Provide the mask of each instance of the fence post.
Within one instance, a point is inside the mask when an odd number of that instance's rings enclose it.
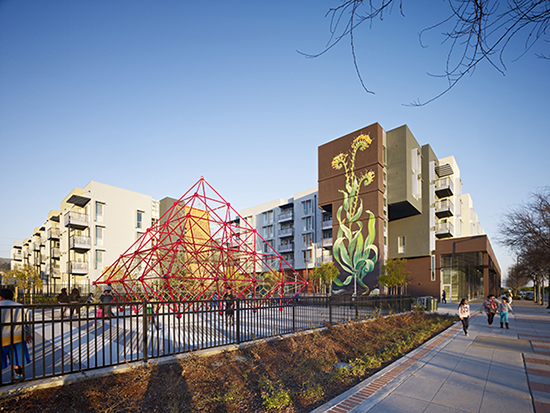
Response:
[[[295,296],[293,299],[292,317],[292,331],[295,332],[296,330],[295,315],[296,307],[296,303],[297,299]]]
[[[235,323],[236,329],[236,338],[237,344],[240,344],[241,340],[240,335],[240,300],[236,298],[235,303],[235,307],[236,316],[235,314],[236,319]]]
[[[357,320],[359,319],[358,304],[358,296],[354,295],[356,296],[353,296],[353,300],[355,301],[355,319]]]
[[[331,325],[333,323],[332,308],[332,295],[329,295],[328,298],[329,316],[329,321]]]
[[[147,301],[144,299],[142,303],[143,327],[143,361],[146,362],[148,361],[148,336],[147,338],[148,333],[147,318],[147,308],[146,310]]]

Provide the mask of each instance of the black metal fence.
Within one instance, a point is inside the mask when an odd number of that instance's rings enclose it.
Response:
[[[168,303],[145,302],[101,304],[49,305],[24,306],[25,320],[17,317],[16,311],[23,307],[1,307],[0,329],[3,341],[2,354],[3,364],[0,385],[57,376],[138,361],[143,361],[203,349],[235,344],[319,327],[329,323],[338,323],[369,317],[375,314],[385,314],[411,311],[411,296],[349,297],[325,297],[254,299],[236,300],[233,315],[227,310],[225,301],[172,302]],[[33,335],[33,342],[24,345],[24,352],[28,350],[28,359],[24,357],[24,367],[21,375],[14,366],[18,359],[17,346],[9,344],[18,341],[20,333],[25,328]]]

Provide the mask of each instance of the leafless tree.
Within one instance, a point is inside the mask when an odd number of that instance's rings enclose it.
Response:
[[[543,304],[543,296],[540,291],[544,284],[544,279],[550,277],[550,188],[546,187],[542,190],[533,194],[528,202],[519,206],[505,214],[501,222],[498,237],[499,242],[518,254],[523,271],[527,271],[531,277],[535,286],[537,301]]]
[[[445,68],[441,76],[447,79],[448,85],[441,93],[423,102],[414,102],[411,106],[423,106],[442,96],[450,90],[467,74],[473,72],[479,63],[486,61],[502,74],[506,69],[504,54],[513,39],[520,39],[524,44],[524,50],[517,58],[529,51],[534,45],[541,41],[548,41],[550,36],[547,30],[550,24],[550,0],[446,0],[449,9],[447,17],[422,30],[419,35],[421,46],[423,34],[434,29],[443,29],[444,41],[449,44]],[[357,60],[354,36],[359,26],[365,23],[370,24],[377,19],[382,20],[396,8],[404,16],[403,0],[340,0],[340,4],[328,10],[327,14],[330,18],[330,37],[326,46],[320,53],[312,54],[300,53],[313,58],[324,54],[343,40],[349,38],[355,70],[363,88],[369,93],[373,93],[364,83]],[[417,7],[427,7],[423,2],[410,2]],[[536,54],[539,58],[550,59],[550,55]]]
[[[513,291],[513,295],[518,296],[520,289],[524,287],[529,283],[530,279],[530,275],[518,262],[508,269],[508,274],[505,280],[505,285]]]

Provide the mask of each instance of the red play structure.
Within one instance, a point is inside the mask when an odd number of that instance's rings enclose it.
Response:
[[[306,287],[307,281],[288,264],[257,232],[248,222],[244,219],[202,178],[190,189],[153,225],[109,267],[102,274],[94,284],[102,289],[109,284],[118,301],[130,302],[148,300],[169,303],[176,301],[221,300],[229,290],[237,297],[262,299],[294,295]],[[257,250],[269,251],[264,253]]]

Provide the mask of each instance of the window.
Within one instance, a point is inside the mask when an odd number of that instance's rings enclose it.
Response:
[[[401,236],[403,237],[398,237],[398,253],[405,253],[405,236]]]
[[[103,222],[104,214],[104,206],[105,204],[100,202],[96,202],[95,205],[95,221],[100,223]]]
[[[264,212],[264,225],[270,224],[273,223],[273,212],[272,210],[270,211]]]
[[[137,211],[136,216],[136,228],[139,229],[143,228],[143,218],[144,212],[140,211]]]
[[[104,227],[96,226],[95,229],[95,245],[98,246],[103,246],[104,244]]]
[[[322,235],[324,240],[325,239],[331,239],[332,237],[332,230],[327,230],[322,232],[324,233]]]
[[[304,258],[304,262],[307,263],[312,262],[312,250],[304,250],[303,253]]]
[[[97,270],[102,270],[103,268],[104,257],[105,251],[99,250],[95,250],[95,264],[94,268]]]
[[[303,209],[304,215],[311,215],[312,213],[312,201],[310,200],[308,200],[303,202]]]
[[[264,228],[264,234],[265,238],[273,238],[274,234],[274,229],[273,225],[271,225]]]
[[[307,247],[311,246],[313,243],[312,234],[310,233],[303,235],[304,246]]]
[[[305,217],[307,218],[303,218],[303,231],[312,231],[313,228],[312,223],[313,225],[312,217]]]
[[[272,241],[267,241],[269,242],[265,242],[263,250],[264,253],[269,253],[273,251],[272,245]]]
[[[431,281],[435,281],[436,280],[435,271],[435,256],[431,256]]]

